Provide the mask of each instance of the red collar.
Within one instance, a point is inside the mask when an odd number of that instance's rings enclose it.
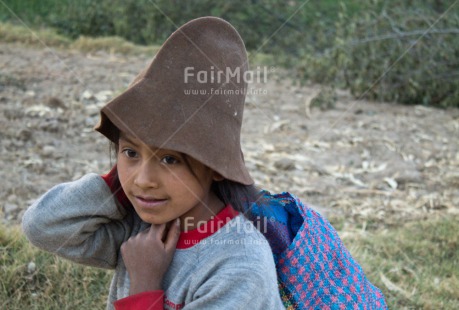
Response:
[[[213,234],[239,214],[239,212],[235,210],[229,205],[228,205],[220,211],[217,215],[212,217],[209,221],[192,230],[180,233],[180,236],[176,248],[179,249],[186,249],[191,247]]]

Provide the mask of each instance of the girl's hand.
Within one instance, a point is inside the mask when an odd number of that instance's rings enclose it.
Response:
[[[121,247],[121,253],[130,277],[130,296],[141,292],[153,290],[161,290],[161,282],[172,260],[180,233],[180,219],[170,222],[171,223],[158,225],[152,224],[151,227],[124,242]],[[170,228],[166,231],[166,226]]]

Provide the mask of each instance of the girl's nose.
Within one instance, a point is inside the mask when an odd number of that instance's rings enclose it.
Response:
[[[134,178],[134,184],[139,187],[143,189],[154,188],[158,188],[159,186],[158,174],[156,170],[156,169],[152,163],[146,162],[141,165],[136,173],[135,177]]]

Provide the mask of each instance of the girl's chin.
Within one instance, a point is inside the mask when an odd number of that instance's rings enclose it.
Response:
[[[150,214],[140,214],[138,213],[140,218],[145,222],[151,224],[157,225],[166,224],[171,221],[173,220],[171,218],[169,221],[169,219],[157,216],[153,216]]]
[[[160,225],[164,223],[166,223],[165,222],[161,220],[161,219],[157,217],[153,217],[149,215],[139,215],[142,220],[147,223],[151,224]]]

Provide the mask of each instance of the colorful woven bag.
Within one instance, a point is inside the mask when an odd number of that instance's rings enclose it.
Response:
[[[266,237],[273,251],[278,275],[279,288],[285,307],[291,309],[387,309],[384,297],[380,290],[369,282],[360,266],[353,258],[343,244],[336,231],[327,220],[314,210],[306,206],[296,197],[290,193],[272,194],[263,190],[261,199],[248,210],[247,215]]]

